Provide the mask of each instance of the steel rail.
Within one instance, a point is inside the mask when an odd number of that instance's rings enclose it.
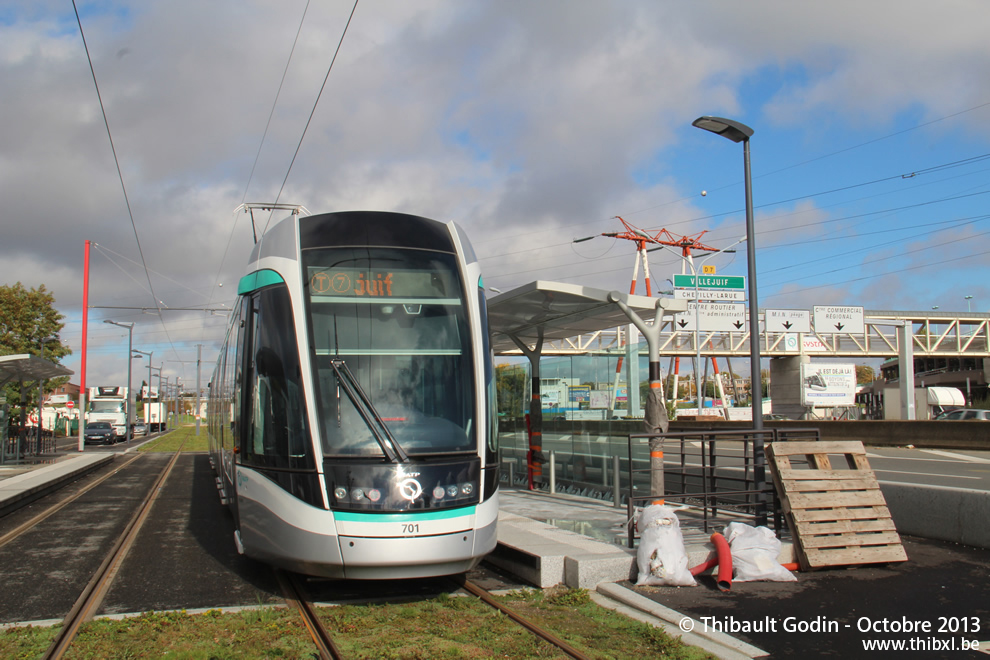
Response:
[[[80,595],[63,621],[61,629],[43,656],[45,660],[63,658],[82,624],[88,620],[101,604],[118,569],[137,536],[161,490],[179,457],[182,447],[180,447],[159,475],[143,501],[122,532],[106,557]]]
[[[324,660],[342,660],[343,656],[335,644],[329,632],[317,616],[307,595],[294,576],[280,569],[275,569],[275,573],[287,603],[298,610],[306,627],[318,649],[320,658]]]
[[[590,656],[573,647],[565,641],[533,623],[519,614],[495,600],[487,591],[463,577],[454,578],[455,583],[490,606],[498,610],[526,629],[577,660],[592,660]]]
[[[46,519],[108,479],[117,474],[141,456],[135,455],[122,465],[104,475],[75,494],[61,501],[42,512],[0,537],[0,547],[1,547]]]

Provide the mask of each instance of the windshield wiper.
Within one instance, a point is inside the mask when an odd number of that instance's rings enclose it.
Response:
[[[395,463],[409,461],[409,456],[401,447],[392,435],[382,418],[363,389],[348,368],[344,360],[338,357],[330,359],[330,364],[336,376],[338,387],[338,400],[340,388],[344,391],[362,417],[389,461]]]

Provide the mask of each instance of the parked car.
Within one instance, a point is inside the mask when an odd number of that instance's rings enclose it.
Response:
[[[134,424],[132,431],[132,436],[137,437],[147,435],[148,429],[148,425],[142,422]]]
[[[944,420],[948,421],[957,420],[981,420],[990,421],[990,410],[980,409],[955,409],[937,416],[935,420]]]
[[[93,422],[86,425],[84,440],[85,444],[103,444],[110,445],[114,444],[118,441],[118,437],[114,428],[109,422]]]

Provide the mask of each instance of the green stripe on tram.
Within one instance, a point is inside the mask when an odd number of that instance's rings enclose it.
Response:
[[[266,286],[280,283],[284,283],[284,279],[275,271],[264,269],[247,275],[240,279],[238,286],[238,295],[242,295]]]
[[[371,514],[337,511],[333,511],[334,516],[337,520],[351,522],[368,522],[372,523],[395,522],[401,522],[449,519],[473,514],[477,511],[475,506],[425,512],[413,512],[401,514]]]

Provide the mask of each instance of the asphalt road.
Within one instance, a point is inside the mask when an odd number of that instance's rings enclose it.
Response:
[[[954,487],[990,491],[990,451],[972,451],[907,448],[889,448],[867,447],[868,459],[879,480]],[[604,456],[607,469],[611,469],[610,457],[614,455],[625,456],[628,452],[626,438],[598,436],[574,436],[567,434],[544,433],[543,438],[544,452],[556,451],[561,458],[575,454],[580,455],[585,464],[597,470],[601,465]],[[515,433],[502,439],[503,447],[524,447],[526,443],[521,434]],[[731,443],[726,443],[719,452],[732,453]],[[644,443],[643,456],[648,455]]]

